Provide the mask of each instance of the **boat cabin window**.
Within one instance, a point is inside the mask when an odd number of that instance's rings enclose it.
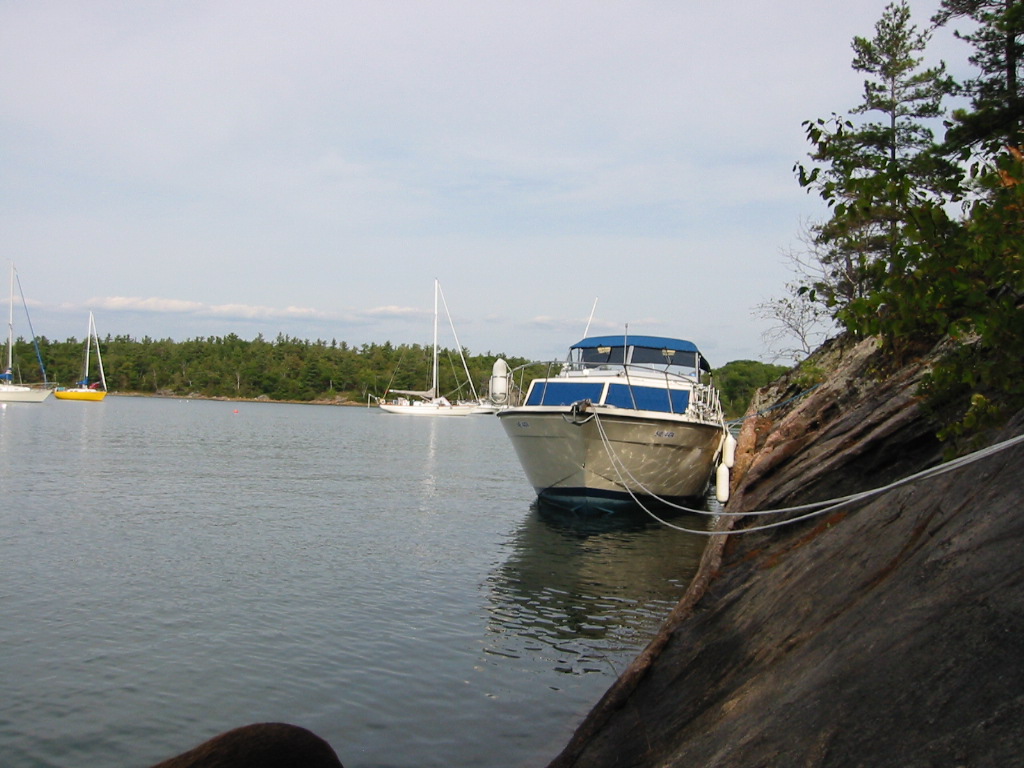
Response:
[[[536,381],[532,385],[527,398],[526,405],[530,406],[541,405],[553,406],[558,405],[568,405],[581,400],[588,399],[595,403],[600,402],[604,387],[604,383],[553,381]]]
[[[694,367],[694,353],[667,349],[644,347],[634,347],[631,357],[632,364],[658,366],[683,366]]]
[[[606,400],[606,404],[619,407],[681,414],[686,411],[689,401],[689,390],[669,390],[662,388],[635,386],[631,386],[624,384],[610,384]]]
[[[697,355],[693,352],[654,347],[629,346],[628,359],[629,364],[666,368],[670,366],[693,369],[697,367]],[[579,361],[589,366],[606,365],[623,365],[627,354],[626,348],[622,346],[600,346],[602,347],[582,348],[578,349]]]
[[[621,346],[601,346],[603,347],[584,348],[579,350],[580,354],[580,361],[588,365],[624,365],[624,360],[625,348]]]

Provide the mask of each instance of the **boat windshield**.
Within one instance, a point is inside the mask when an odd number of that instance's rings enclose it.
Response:
[[[665,369],[673,367],[694,370],[698,366],[698,353],[686,351],[642,346],[618,346],[598,346],[573,349],[574,355],[578,356],[574,362],[580,363],[584,368],[605,365],[624,365],[627,361],[631,365]]]
[[[625,347],[621,346],[602,346],[596,347],[584,348],[575,350],[580,356],[579,362],[588,365],[624,365],[624,359]]]

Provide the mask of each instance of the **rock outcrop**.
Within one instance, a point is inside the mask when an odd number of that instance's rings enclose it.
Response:
[[[326,741],[306,729],[288,723],[254,723],[225,732],[182,754],[153,766],[151,768],[343,768],[334,751]]]
[[[748,531],[780,517],[722,517],[712,539],[693,585],[656,637],[595,708],[550,768],[632,766],[995,766],[1021,764],[1024,747],[1024,495],[1024,445],[1018,445],[951,472],[901,485],[864,501],[773,529]],[[915,393],[926,358],[893,370],[871,341],[832,344],[817,362],[830,373],[823,383],[794,400],[801,387],[784,381],[763,394],[742,427],[730,514],[780,508],[878,488],[941,463],[943,448]],[[989,443],[1024,433],[1022,414]]]

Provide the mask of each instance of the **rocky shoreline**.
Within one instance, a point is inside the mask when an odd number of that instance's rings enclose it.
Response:
[[[698,576],[659,634],[601,700],[549,768],[624,766],[977,766],[1017,764],[1024,742],[1024,582],[1021,473],[1024,469],[1024,447],[1018,446],[952,472],[895,488],[869,500],[779,528],[741,533],[778,517],[720,517],[717,535],[707,548]],[[787,406],[770,408],[795,396],[797,387],[785,380],[765,391],[748,413],[740,438],[737,479],[726,512],[738,513],[792,506],[876,488],[939,463],[944,446],[934,437],[935,427],[914,394],[928,357],[891,371],[871,340],[855,344],[838,342],[821,352],[830,376],[810,393]],[[1024,413],[988,442],[1024,434]]]

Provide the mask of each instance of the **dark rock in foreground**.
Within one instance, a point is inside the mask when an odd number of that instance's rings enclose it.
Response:
[[[623,766],[996,766],[1021,764],[1024,747],[1024,606],[1024,446],[1017,446],[954,471],[899,487],[857,504],[778,529],[713,538],[695,583],[656,638],[589,715],[551,768]],[[882,376],[872,343],[828,349],[838,370],[828,381],[791,406],[747,419],[740,441],[740,479],[727,510],[731,513],[788,506],[878,487],[939,463],[941,448],[913,393],[925,360]],[[744,529],[779,518],[721,518],[719,528]],[[1024,416],[1018,416],[992,443],[1024,432]],[[780,403],[796,393],[781,388],[772,395]]]
[[[219,735],[180,755],[160,763],[151,768],[343,768],[329,743],[307,730],[294,725],[280,723],[258,723],[237,728]]]

